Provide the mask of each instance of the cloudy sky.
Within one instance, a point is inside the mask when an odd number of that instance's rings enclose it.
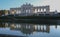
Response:
[[[41,6],[50,5],[50,11],[54,11],[55,10],[60,11],[60,0],[0,0],[0,10],[3,9],[9,9],[15,7],[20,7],[21,5],[27,3],[25,2],[33,4],[35,6]]]

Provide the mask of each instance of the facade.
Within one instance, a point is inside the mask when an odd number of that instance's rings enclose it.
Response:
[[[26,4],[28,3],[24,4],[20,7],[16,8],[10,8],[10,14],[14,14],[12,15],[16,14],[20,16],[28,16],[37,15],[35,16],[44,15],[50,15],[58,13],[56,12],[58,11],[50,12],[50,8],[48,4],[48,6],[34,6],[30,4]]]

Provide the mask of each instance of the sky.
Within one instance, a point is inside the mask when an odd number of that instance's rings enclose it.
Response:
[[[30,3],[35,6],[43,6],[50,5],[50,11],[55,11],[56,9],[59,13],[60,11],[60,0],[0,0],[0,10],[3,9],[4,11],[4,9],[8,10],[8,9],[17,7],[21,7],[21,5],[28,3]]]

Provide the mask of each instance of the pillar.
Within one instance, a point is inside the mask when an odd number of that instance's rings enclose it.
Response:
[[[50,9],[49,6],[44,7],[46,8],[46,12],[49,13]]]
[[[42,12],[44,12],[44,8],[42,8]]]
[[[37,11],[38,13],[38,9],[37,7]]]
[[[40,11],[41,13],[41,9],[40,7]]]

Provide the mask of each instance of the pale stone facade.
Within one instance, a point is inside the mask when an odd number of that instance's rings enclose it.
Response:
[[[10,14],[19,14],[21,16],[30,16],[34,14],[40,15],[38,14],[45,14],[43,15],[48,14],[49,14],[50,10],[49,6],[34,6],[30,4],[26,4],[28,3],[24,4],[20,7],[18,8],[10,8]]]

